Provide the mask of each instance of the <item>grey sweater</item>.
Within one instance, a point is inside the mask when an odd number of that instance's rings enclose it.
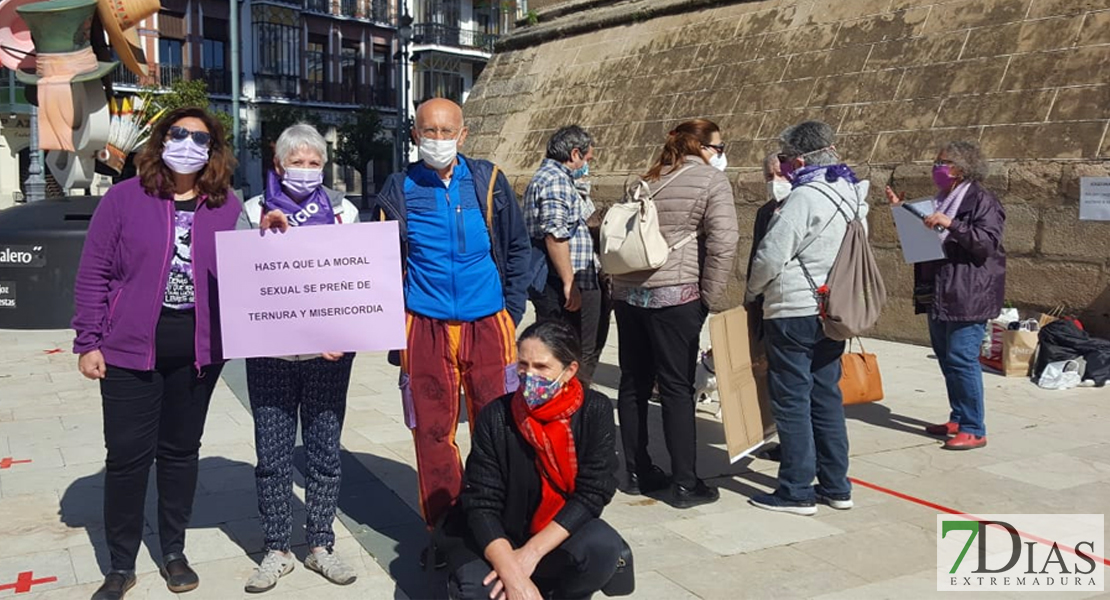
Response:
[[[828,185],[821,177],[820,181],[795,188],[772,219],[767,233],[757,250],[751,269],[745,301],[752,303],[761,293],[764,297],[763,311],[766,319],[814,316],[819,312],[813,289],[803,272],[798,258],[804,263],[817,286],[824,284],[832,267],[846,232],[846,221],[832,201],[817,189],[824,191],[840,202],[845,213],[852,216],[857,209],[866,227],[868,181],[853,185],[842,178]]]

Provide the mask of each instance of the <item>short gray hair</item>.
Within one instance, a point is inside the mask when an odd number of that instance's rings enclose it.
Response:
[[[584,157],[593,143],[593,137],[578,125],[569,125],[561,128],[552,135],[547,144],[546,158],[562,162],[571,161],[571,151],[577,148]]]
[[[327,161],[327,144],[320,132],[313,126],[303,122],[299,122],[285,129],[276,141],[274,153],[280,164],[284,165],[285,159],[295,151],[303,149],[317,152],[323,161]]]
[[[836,140],[835,130],[829,125],[821,121],[810,120],[785,129],[780,136],[780,141],[784,154],[795,156],[804,156],[806,164],[813,165],[831,165],[841,163],[840,158],[833,147]]]
[[[951,162],[963,172],[965,179],[973,181],[983,181],[989,174],[989,165],[979,145],[975,142],[958,140],[949,142],[940,149]]]
[[[771,153],[766,156],[762,164],[762,170],[765,178],[772,176],[774,173],[774,166],[779,163],[778,153]]]

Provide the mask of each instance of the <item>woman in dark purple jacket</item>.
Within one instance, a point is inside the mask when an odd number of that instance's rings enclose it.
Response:
[[[998,198],[981,184],[989,169],[978,145],[972,142],[949,142],[940,151],[933,168],[933,179],[938,189],[936,212],[925,219],[925,227],[939,228],[946,259],[915,265],[915,284],[914,299],[916,313],[928,313],[931,342],[945,379],[951,410],[948,422],[927,427],[928,433],[949,438],[943,447],[949,450],[967,450],[983,447],[987,444],[984,417],[984,386],[978,357],[987,321],[998,316],[1004,304],[1006,257],[1002,242],[1006,214]],[[888,186],[887,195],[893,204],[901,201]]]
[[[75,285],[74,348],[82,375],[100,381],[107,452],[104,500],[105,530],[111,557],[111,570],[92,600],[119,600],[135,583],[135,561],[142,537],[147,483],[151,465],[157,461],[159,535],[163,557],[162,574],[172,592],[193,590],[200,581],[183,554],[185,531],[190,519],[198,471],[198,454],[209,401],[222,367],[216,281],[215,232],[234,229],[242,205],[229,188],[234,161],[221,124],[199,107],[173,110],[155,125],[136,162],[140,176],[115,184],[99,203],[90,225]]]

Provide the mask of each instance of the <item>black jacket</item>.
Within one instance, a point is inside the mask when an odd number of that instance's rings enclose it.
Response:
[[[466,464],[464,489],[460,497],[460,505],[465,512],[468,534],[479,552],[498,538],[505,538],[517,549],[531,537],[529,529],[533,515],[538,508],[541,494],[541,483],[534,450],[520,433],[513,421],[510,394],[491,403],[481,411],[475,424],[471,451]],[[615,428],[611,401],[603,394],[587,390],[584,405],[570,418],[578,460],[578,472],[574,491],[554,520],[573,534],[586,522],[599,517],[615,493],[618,462],[615,450]]]
[[[947,259],[915,265],[915,312],[920,313],[929,312],[933,318],[943,322],[983,322],[997,317],[1004,305],[1006,257],[1002,241],[1005,221],[1005,211],[997,197],[978,182],[972,182],[953,221],[953,225],[943,246]]]

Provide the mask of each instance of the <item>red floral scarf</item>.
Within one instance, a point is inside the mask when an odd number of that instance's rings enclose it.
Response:
[[[511,402],[512,415],[518,430],[535,450],[537,467],[540,473],[542,490],[541,502],[531,522],[531,534],[537,533],[549,524],[565,504],[565,495],[574,494],[578,463],[570,419],[584,403],[584,391],[577,378],[571,378],[549,402],[530,410],[523,397],[523,388],[518,389]]]

